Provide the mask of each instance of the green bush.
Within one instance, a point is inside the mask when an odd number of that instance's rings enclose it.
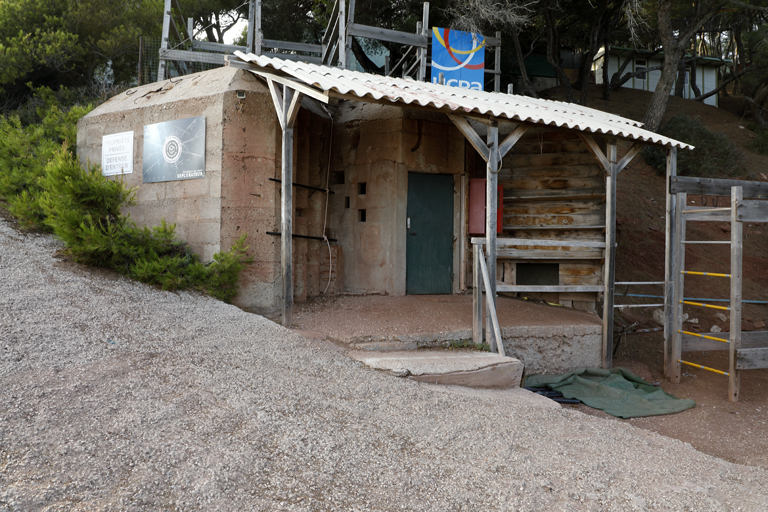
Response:
[[[741,158],[738,148],[724,134],[711,132],[698,120],[679,114],[669,119],[658,134],[695,146],[695,150],[680,150],[677,154],[677,170],[679,175],[707,177],[718,177],[735,175],[738,171]],[[666,170],[666,149],[648,145],[643,151],[646,162],[657,169],[660,174],[664,174]]]
[[[76,121],[88,111],[90,107],[74,107],[65,111],[59,108],[53,95],[43,90],[44,104],[38,110],[38,122],[24,125],[19,116],[0,119],[0,198],[6,200],[10,211],[27,226],[50,230],[65,243],[67,250],[77,262],[112,269],[146,283],[158,285],[168,290],[181,289],[197,289],[227,302],[236,297],[240,272],[253,259],[246,256],[245,233],[229,251],[215,254],[211,262],[202,263],[187,244],[175,237],[175,226],[164,221],[157,227],[138,227],[122,209],[135,203],[135,195],[122,181],[109,179],[102,175],[100,167],[90,164],[84,168],[70,149],[76,140]]]
[[[759,154],[764,155],[768,155],[768,130],[758,129],[756,131],[756,138],[750,141],[749,145],[750,149]]]
[[[139,227],[121,212],[122,207],[134,204],[134,192],[126,188],[122,181],[109,179],[103,176],[99,166],[90,165],[84,170],[73,154],[64,146],[46,166],[44,175],[39,181],[43,191],[39,200],[45,219],[45,223],[65,244],[76,261],[117,271],[143,282],[159,285],[168,290],[183,289],[196,289],[228,302],[236,296],[239,275],[244,266],[253,259],[246,257],[245,234],[238,240],[230,251],[216,254],[210,263],[203,264],[187,244],[175,238],[175,225],[164,223],[153,228]]]
[[[52,159],[63,143],[73,148],[76,142],[76,121],[91,110],[91,106],[75,105],[63,110],[59,105],[57,96],[48,88],[39,88],[29,103],[35,106],[26,105],[14,114],[0,119],[0,197],[7,201],[9,210],[25,227],[32,228],[45,229],[44,215],[38,201],[42,190],[38,181],[43,177],[46,164]]]

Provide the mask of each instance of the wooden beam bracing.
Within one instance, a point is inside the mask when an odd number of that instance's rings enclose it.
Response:
[[[487,303],[486,310],[488,314],[493,334],[493,339],[496,343],[495,350],[492,343],[491,346],[491,351],[496,351],[500,356],[505,357],[505,350],[503,344],[503,339],[500,328],[496,311],[496,307],[495,294],[489,293],[486,296]],[[480,257],[478,260],[481,268],[484,286],[487,289],[491,289],[496,288],[489,278],[489,272],[485,265],[482,264],[482,259],[483,253],[482,249],[479,245]]]
[[[364,25],[356,23],[351,23],[348,28],[348,34],[355,36],[389,42],[416,47],[427,48],[428,42],[428,38],[421,34],[414,34],[383,28]]]
[[[630,148],[623,158],[618,162],[616,172],[619,173],[633,160],[635,156],[639,154],[643,147],[643,145],[639,143],[634,143]]]
[[[497,238],[497,249],[519,246],[565,247],[600,248],[605,248],[605,242],[601,241],[587,240],[568,240],[546,239],[503,238]],[[484,245],[486,242],[486,238],[476,237],[471,237],[471,244],[479,244]]]
[[[720,179],[680,176],[674,176],[669,181],[669,187],[670,193],[675,194],[681,192],[693,195],[697,195],[730,197],[732,187],[740,185],[743,189],[743,199],[768,199],[768,183],[764,182],[747,181]]]
[[[282,94],[275,81],[271,78],[267,78],[268,87],[270,91],[273,102],[281,128],[285,130],[285,118],[283,109],[284,105],[283,98]]]
[[[596,158],[603,169],[606,173],[610,174],[611,170],[611,164],[608,159],[599,146],[590,135],[583,133],[579,133],[579,136],[585,144],[592,155]]]
[[[304,95],[326,104],[330,103],[330,96],[312,87],[296,81],[290,78],[266,72],[260,69],[248,68],[249,71],[264,79],[269,83],[270,81],[298,91]]]
[[[473,275],[473,342],[477,346],[483,343],[483,323],[482,319],[483,311],[482,299],[483,291],[483,282],[480,264],[480,244],[473,244],[473,267],[472,271]]]
[[[486,163],[489,161],[490,155],[490,151],[487,144],[482,139],[475,131],[464,117],[456,115],[449,114],[448,117],[477,151]]]
[[[748,200],[744,200],[738,205],[737,214],[737,218],[740,222],[761,223],[768,222],[768,201]]]
[[[499,152],[500,158],[503,158],[525,134],[529,128],[529,125],[520,124],[516,127],[503,141],[499,147]]]
[[[293,90],[292,96],[288,110],[285,115],[286,119],[286,126],[293,128],[301,104],[302,96],[300,92]]]
[[[547,293],[551,292],[560,293],[575,293],[590,292],[592,293],[605,291],[603,285],[512,285],[499,283],[497,286],[497,291],[503,293],[518,293],[522,292],[533,293]]]

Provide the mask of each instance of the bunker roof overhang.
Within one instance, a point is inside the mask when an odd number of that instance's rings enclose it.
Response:
[[[646,143],[668,148],[667,175],[676,175],[676,156],[678,149],[694,149],[690,145],[644,130],[641,123],[578,105],[514,95],[477,91],[406,79],[386,77],[336,68],[274,58],[235,51],[236,59],[228,59],[229,65],[247,69],[267,81],[282,129],[281,256],[283,284],[283,326],[291,326],[293,297],[292,274],[292,235],[293,127],[303,94],[326,104],[335,99],[381,103],[404,107],[414,107],[445,113],[487,163],[486,181],[485,266],[483,271],[489,304],[487,310],[489,318],[495,318],[496,281],[486,276],[496,276],[497,187],[499,167],[502,158],[532,125],[550,126],[576,131],[606,173],[605,275],[604,282],[602,360],[603,368],[611,368],[613,342],[613,304],[616,234],[616,178]],[[477,344],[481,341],[482,308],[476,286],[474,303],[473,338]],[[487,338],[491,349],[505,355],[499,329],[489,330],[490,319],[486,323]],[[498,124],[505,120],[518,124],[500,144]],[[471,119],[488,124],[485,142],[470,124]],[[631,146],[622,158],[618,158],[618,139],[630,142]],[[593,139],[593,133],[607,137],[605,152]],[[668,234],[672,229],[669,210],[666,216]],[[670,268],[670,259],[674,256],[667,253],[666,269]]]
[[[644,129],[642,123],[575,104],[501,93],[478,91],[407,79],[381,76],[338,68],[236,52],[238,59],[230,58],[229,65],[244,68],[262,77],[271,79],[316,100],[326,103],[332,98],[426,108],[433,111],[472,118],[478,120],[506,120],[565,128],[587,134],[599,134],[626,140],[682,149],[694,149],[689,145]]]

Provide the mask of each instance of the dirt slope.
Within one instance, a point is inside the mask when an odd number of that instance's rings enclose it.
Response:
[[[675,385],[663,379],[663,339],[661,333],[627,336],[620,346],[614,360],[615,366],[627,366],[653,382],[661,382],[664,389],[681,398],[694,398],[698,405],[696,409],[672,416],[631,420],[633,424],[688,442],[701,451],[735,462],[768,468],[768,440],[763,434],[766,428],[765,413],[768,408],[768,369],[741,372],[741,402],[733,404],[727,401],[727,377],[686,366],[681,384]],[[617,281],[663,281],[665,241],[665,179],[638,157],[619,177],[617,184],[618,218]],[[742,170],[737,179],[765,181],[768,170],[768,157],[755,154],[746,146],[755,135],[748,127],[750,119],[735,115],[741,100],[732,97],[721,102],[722,109],[672,96],[667,117],[680,113],[699,119],[712,131],[723,133],[735,143],[742,153]],[[744,275],[743,298],[768,301],[768,267],[766,233],[768,225],[748,224],[744,226]],[[592,86],[588,106],[641,121],[651,97],[649,92],[625,90],[614,93],[610,102],[602,101],[598,86]],[[727,273],[730,265],[729,245],[717,246],[688,246],[686,253],[686,269]],[[700,298],[729,298],[728,279],[688,277],[685,284],[685,296]],[[691,223],[688,227],[688,240],[727,240],[730,236],[730,225],[723,223]],[[709,332],[714,325],[727,332],[730,324],[716,317],[714,311],[691,307],[685,310],[700,322],[686,324],[686,328],[700,332]],[[744,305],[742,330],[765,330],[768,322],[768,305]],[[728,358],[725,352],[683,353],[684,358],[705,366],[727,370]],[[627,320],[640,322],[640,328],[658,327],[649,310],[628,309],[622,314]],[[661,287],[617,287],[617,293],[661,295]],[[659,303],[659,298],[635,298],[616,296],[616,303]],[[689,203],[702,204],[702,197],[689,195]],[[563,95],[553,90],[550,97],[557,99]],[[594,413],[591,409],[580,406],[585,412]],[[713,199],[705,198],[710,207]]]

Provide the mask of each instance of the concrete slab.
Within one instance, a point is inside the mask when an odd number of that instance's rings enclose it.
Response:
[[[295,304],[294,324],[299,330],[321,333],[323,338],[356,351],[393,351],[448,348],[464,345],[471,340],[472,314],[472,295],[434,295],[376,296],[347,296],[325,297]],[[522,361],[528,373],[563,373],[577,368],[600,366],[602,345],[602,323],[598,315],[561,307],[556,307],[518,299],[498,297],[497,307],[506,354]]]
[[[418,351],[394,351],[386,352],[354,351],[348,352],[348,356],[361,362],[374,369],[386,370],[403,377],[408,377],[414,380],[436,384],[454,385],[483,388],[508,388],[519,387],[524,365],[517,359],[484,352],[472,351],[424,350]]]

